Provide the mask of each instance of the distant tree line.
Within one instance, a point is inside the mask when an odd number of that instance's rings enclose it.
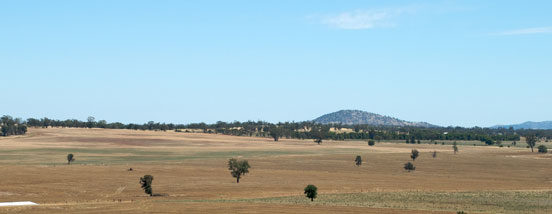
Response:
[[[292,139],[312,139],[319,144],[325,139],[336,140],[408,140],[414,142],[422,140],[476,140],[484,142],[490,145],[504,141],[520,141],[520,136],[534,136],[538,139],[552,139],[552,130],[537,130],[525,129],[515,130],[511,128],[496,128],[498,129],[475,127],[471,128],[455,127],[420,127],[404,126],[400,127],[394,126],[351,125],[337,124],[317,124],[310,121],[297,122],[271,123],[263,121],[231,122],[225,122],[219,121],[213,124],[199,123],[184,124],[162,123],[152,121],[142,124],[130,123],[126,124],[118,122],[109,123],[104,120],[96,121],[95,117],[88,117],[86,121],[82,121],[74,119],[60,120],[45,118],[38,119],[30,118],[25,121],[18,119],[13,119],[9,116],[3,116],[2,123],[3,135],[20,134],[26,132],[26,127],[40,127],[44,128],[51,127],[97,128],[120,129],[165,131],[171,130],[182,131],[198,130],[204,133],[223,134],[241,136],[271,137],[276,141],[283,138]],[[353,130],[349,132],[340,131],[346,128]]]
[[[24,135],[27,131],[27,127],[24,122],[21,118],[18,118],[14,119],[14,118],[10,116],[5,115],[0,118],[0,124],[1,136],[20,135]]]

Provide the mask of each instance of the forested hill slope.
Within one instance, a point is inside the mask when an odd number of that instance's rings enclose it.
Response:
[[[364,124],[378,126],[405,126],[428,127],[435,127],[437,126],[424,122],[412,122],[406,121],[391,117],[368,112],[359,110],[342,110],[324,115],[313,120],[313,122],[323,124],[336,124],[340,123],[346,125],[351,125]]]
[[[500,125],[494,126],[491,128],[506,128],[513,127],[513,129],[552,129],[552,121],[535,122],[529,121],[527,122],[522,123],[518,124],[506,125]]]

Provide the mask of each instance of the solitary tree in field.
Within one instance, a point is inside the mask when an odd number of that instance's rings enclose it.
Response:
[[[70,165],[74,160],[75,162],[74,155],[72,154],[68,154],[67,157],[68,165]]]
[[[432,157],[435,158],[436,158],[437,154],[437,152],[435,150],[432,154]]]
[[[547,147],[544,145],[540,145],[538,148],[538,152],[541,153],[547,153]]]
[[[537,137],[535,136],[527,136],[526,138],[526,142],[531,149],[532,152],[534,152],[533,150],[535,146],[537,141]]]
[[[140,180],[141,188],[144,189],[145,193],[151,195],[149,196],[153,196],[152,189],[151,184],[152,186],[153,176],[151,175],[144,175],[144,177],[141,177]]]
[[[411,162],[407,162],[404,166],[405,170],[407,170],[409,172],[416,169],[416,168]]]
[[[317,196],[317,187],[314,185],[310,184],[306,186],[304,190],[304,195],[305,193],[306,197],[311,199],[312,202]]]
[[[247,160],[238,160],[234,158],[230,158],[228,162],[228,167],[230,171],[231,169],[231,175],[237,179],[237,183],[239,183],[240,178],[249,172],[250,165],[249,164]]]
[[[419,154],[418,150],[414,149],[411,151],[411,157],[414,162],[415,160],[419,155]]]
[[[362,160],[361,156],[356,156],[355,161],[356,165],[359,166],[362,164]]]
[[[458,147],[456,142],[454,142],[452,147],[454,151],[454,153],[455,155],[458,151]]]

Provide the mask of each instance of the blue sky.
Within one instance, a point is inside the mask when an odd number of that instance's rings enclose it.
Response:
[[[412,121],[424,121],[439,125],[486,126],[532,121],[552,120],[552,52],[552,1],[294,1],[21,1],[0,2],[0,88],[2,95],[0,113],[26,118],[30,117],[73,118],[84,120],[90,115],[109,121],[144,123],[150,120],[177,123],[259,120],[275,122],[310,120],[323,114],[343,109],[359,109]]]

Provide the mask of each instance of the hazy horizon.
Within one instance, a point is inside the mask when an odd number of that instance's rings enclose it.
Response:
[[[110,122],[143,123],[150,121],[184,124],[202,122],[260,120],[274,122],[313,120],[321,115],[345,109],[357,109],[414,122],[426,122],[441,126],[483,127],[552,120],[550,92],[552,36],[552,1],[519,2],[515,1],[485,2],[473,1],[387,1],[383,2],[341,1],[204,1],[192,2],[170,1],[157,2],[139,1],[5,1],[0,9],[1,26],[4,33],[0,34],[0,89],[4,92],[0,113],[22,118],[85,119],[90,116]]]

